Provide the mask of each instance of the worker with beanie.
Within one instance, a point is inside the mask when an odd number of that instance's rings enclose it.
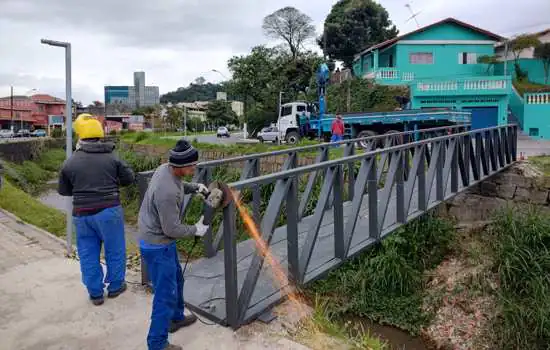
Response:
[[[113,154],[114,144],[103,140],[104,134],[101,123],[90,114],[80,114],[73,124],[79,140],[77,149],[70,158],[66,160],[60,172],[58,190],[61,196],[72,196],[73,208],[73,219],[76,230],[76,240],[83,282],[87,289],[93,305],[101,305],[104,301],[104,289],[107,282],[108,298],[115,298],[126,290],[125,276],[126,272],[126,250],[124,230],[124,217],[119,196],[119,186],[126,186],[134,182],[134,173],[127,165]],[[100,254],[103,243],[107,272],[105,277],[100,261]]]
[[[184,281],[176,247],[176,239],[191,236],[203,237],[209,227],[203,224],[203,217],[194,225],[183,225],[180,213],[184,194],[208,194],[208,188],[202,184],[181,182],[183,177],[193,175],[199,156],[198,151],[182,138],[169,153],[169,162],[158,167],[152,177],[142,202],[139,214],[140,251],[146,265],[148,274],[152,282],[154,294],[150,326],[147,341],[149,350],[176,350],[182,348],[168,343],[168,334],[195,323],[197,319],[192,313],[188,316],[184,315],[183,285]]]

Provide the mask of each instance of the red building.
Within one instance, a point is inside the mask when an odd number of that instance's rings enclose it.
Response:
[[[10,96],[0,98],[0,128],[5,129],[9,129],[13,123],[16,130],[23,128],[27,129],[36,128],[48,129],[48,124],[49,116],[60,116],[64,115],[65,101],[61,99],[45,94],[37,94],[30,96],[13,96],[13,108],[12,105],[12,100]]]

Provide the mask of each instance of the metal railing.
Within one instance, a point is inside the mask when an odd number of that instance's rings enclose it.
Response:
[[[241,180],[228,185],[234,190],[240,192],[254,189],[264,185],[274,184],[264,213],[256,218],[262,240],[283,268],[288,281],[276,287],[272,283],[273,266],[264,266],[265,254],[257,247],[261,245],[250,240],[237,243],[237,203],[231,202],[223,211],[223,253],[213,258],[200,259],[192,264],[190,274],[186,275],[186,303],[189,308],[217,322],[236,328],[256,318],[285,296],[282,289],[289,285],[303,285],[320,277],[376,243],[402,225],[419,216],[471,186],[478,183],[512,165],[517,158],[517,125],[506,125],[433,138],[354,155],[348,154],[342,158],[296,168],[289,167],[281,172]],[[312,215],[301,217],[302,200],[298,178],[320,172],[324,173],[320,192],[315,200],[315,208]],[[357,176],[344,177],[345,169],[358,167]],[[296,152],[292,152],[288,163],[294,163]],[[223,300],[222,306],[216,307],[215,300]],[[387,165],[387,171],[381,176],[380,170]],[[284,214],[284,224],[277,225]],[[209,297],[205,290],[212,290]],[[252,205],[258,200],[252,197]],[[309,191],[309,181],[305,191]]]
[[[404,144],[441,135],[462,132],[470,128],[469,124],[456,125],[416,130],[399,133],[390,133],[369,137],[350,139],[332,143],[324,143],[255,154],[246,155],[199,163],[192,181],[202,183],[207,185],[214,181],[213,169],[219,167],[226,167],[235,163],[243,164],[239,179],[243,180],[260,176],[261,162],[276,156],[287,156],[279,171],[283,171],[299,167],[299,154],[317,152],[313,163],[317,164],[330,160],[330,150],[337,146],[344,146],[343,157],[351,156],[357,153],[358,148],[364,151],[371,151],[381,147],[385,148],[400,144]],[[220,247],[223,234],[223,226],[222,224],[214,235],[210,228],[203,238],[204,250],[207,257],[215,256]],[[324,172],[317,172],[309,174],[305,191],[298,206],[298,217],[302,218],[310,198],[315,182]],[[154,171],[140,172],[137,177],[140,195],[142,199],[150,179]],[[254,219],[259,223],[260,213],[261,191],[259,186],[251,189],[254,202]],[[183,199],[183,203],[180,215],[184,216],[192,197],[186,194]],[[352,184],[354,180],[352,178],[348,189],[353,197],[354,189]],[[379,168],[378,176],[382,176],[383,168]],[[354,176],[350,166],[349,173]],[[387,155],[381,155],[384,159]]]

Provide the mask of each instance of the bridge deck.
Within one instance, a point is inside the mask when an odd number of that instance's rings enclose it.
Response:
[[[221,250],[214,258],[202,258],[190,264],[185,275],[185,302],[190,309],[214,321],[225,324],[226,311],[225,307],[224,254]],[[306,276],[306,283],[331,270],[343,262],[335,257],[334,250],[334,240],[333,209],[326,209]],[[279,284],[272,276],[271,268],[266,262],[263,267],[251,300],[245,319],[249,321],[255,318],[265,310],[280,301],[282,297]],[[353,236],[348,258],[357,254],[376,242],[369,234],[368,196],[364,195],[359,218]],[[239,291],[241,289],[255,249],[255,242],[250,239],[237,244],[237,263]],[[279,261],[283,270],[287,273],[287,250],[286,225],[276,228],[270,247],[272,256]],[[391,197],[381,235],[384,237],[402,225],[397,222],[395,186]],[[302,219],[299,224],[299,238],[300,252],[303,245],[313,217],[309,216]],[[415,187],[407,217],[407,222],[424,213],[418,209],[416,186]],[[435,183],[431,191],[428,209],[435,207],[442,202],[436,200]],[[344,202],[344,224],[351,212],[351,202]],[[451,192],[450,177],[445,196],[445,201],[457,194]],[[465,189],[460,180],[458,193]],[[470,186],[476,183],[472,179]],[[473,179],[472,172],[469,177]]]

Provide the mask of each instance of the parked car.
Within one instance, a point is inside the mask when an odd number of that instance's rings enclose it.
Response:
[[[15,135],[15,137],[31,137],[31,134],[29,130],[27,129],[19,129]]]
[[[274,142],[274,143],[278,141],[279,132],[278,131],[277,127],[265,127],[258,133],[257,137],[259,141],[263,143],[265,141]]]
[[[41,129],[36,129],[31,133],[31,137],[46,137],[47,135],[45,130]]]
[[[9,129],[0,129],[0,138],[11,138],[15,136],[14,132]]]
[[[217,136],[218,138],[223,137],[230,137],[230,134],[228,129],[226,128],[228,127],[219,127],[217,130]]]

